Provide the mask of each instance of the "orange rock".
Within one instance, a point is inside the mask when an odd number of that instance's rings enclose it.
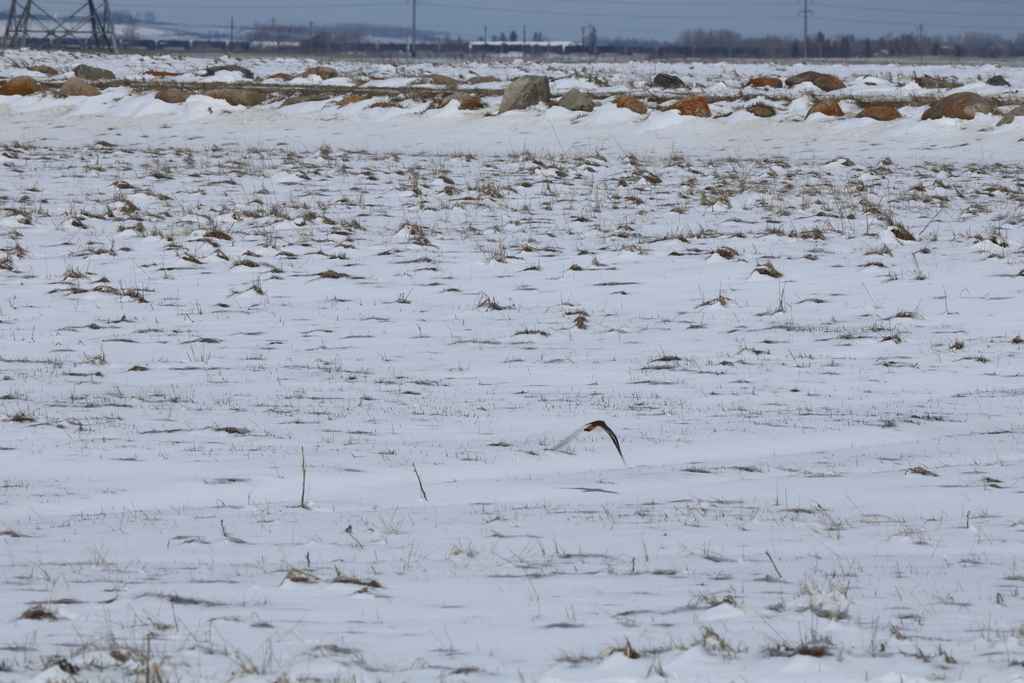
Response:
[[[781,79],[774,77],[753,77],[744,85],[754,87],[763,87],[780,88],[785,85]]]
[[[486,105],[477,95],[472,95],[461,100],[459,107],[462,110],[475,110],[484,108]]]
[[[809,81],[822,90],[829,91],[845,88],[847,86],[841,80],[834,76],[814,71],[807,71],[790,77],[786,79],[785,84],[791,87],[804,82]]]
[[[820,113],[830,116],[839,117],[843,116],[843,112],[835,99],[829,98],[815,103],[809,110],[805,118],[809,117],[811,114]]]
[[[370,108],[390,108],[399,106],[394,103],[388,102],[377,102],[370,105]]]
[[[846,87],[845,83],[835,76],[828,74],[820,74],[811,81],[822,90],[828,92],[844,88]]]
[[[678,111],[680,115],[685,115],[701,117],[711,117],[711,112],[707,100],[701,96],[696,96],[681,99],[665,107],[665,111],[673,110]]]
[[[972,120],[977,113],[999,113],[992,102],[976,93],[970,92],[961,92],[942,98],[930,106],[922,115],[922,120],[928,120],[948,117],[968,120]]]
[[[286,81],[291,81],[294,77],[293,75],[285,73],[276,73],[266,77],[264,80],[274,79],[278,79]]]
[[[156,77],[171,77],[183,75],[181,73],[175,72],[152,70],[144,71],[144,75],[148,75]]]
[[[473,84],[496,82],[500,79],[493,76],[486,75],[488,76],[476,76],[470,77],[467,81],[468,83]]]
[[[0,86],[0,95],[5,96],[22,96],[34,94],[40,90],[38,83],[30,77],[26,76],[17,76]]]
[[[458,85],[460,81],[450,76],[439,74],[427,74],[423,77],[429,80],[434,84],[438,85],[451,86]]]
[[[889,121],[901,118],[900,112],[895,108],[887,106],[868,106],[856,115],[856,118],[869,118],[881,121]]]
[[[361,94],[353,94],[343,98],[337,102],[337,106],[341,107],[358,102],[370,99],[371,95]]]
[[[636,113],[641,114],[647,113],[647,107],[634,96],[624,95],[611,100],[619,108],[626,108]]]
[[[39,66],[35,66],[27,67],[29,70],[47,75],[52,76],[58,75],[59,72],[54,68],[50,66],[43,65]]]

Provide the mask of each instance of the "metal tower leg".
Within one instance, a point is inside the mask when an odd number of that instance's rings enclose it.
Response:
[[[43,9],[39,0],[11,0],[3,43],[7,47],[39,46],[113,52],[117,54],[118,48],[108,0],[88,0],[69,15],[59,16]]]

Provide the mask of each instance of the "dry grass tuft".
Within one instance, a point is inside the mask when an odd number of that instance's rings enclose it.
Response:
[[[764,275],[774,278],[781,278],[782,274],[770,261],[766,261],[755,268],[755,272]]]

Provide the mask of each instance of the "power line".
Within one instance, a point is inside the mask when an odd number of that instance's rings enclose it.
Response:
[[[704,15],[682,14],[667,15],[663,14],[641,14],[634,12],[624,13],[601,13],[582,10],[573,12],[567,11],[543,10],[527,10],[520,8],[481,8],[472,6],[446,3],[437,3],[431,2],[424,5],[449,9],[474,10],[478,11],[511,13],[520,15],[524,14],[539,15],[606,18],[621,19],[668,19],[681,20],[704,19],[733,19],[736,15],[722,14]],[[779,15],[744,15],[749,19],[777,19]]]

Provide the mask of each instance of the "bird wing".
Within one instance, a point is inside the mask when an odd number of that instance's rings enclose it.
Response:
[[[589,425],[584,425],[572,433],[559,443],[547,450],[556,451],[561,451],[580,435]]]
[[[584,425],[572,433],[556,445],[548,450],[555,451],[561,451],[580,435],[584,431],[600,430],[605,432],[610,438],[624,464],[628,465],[624,458],[618,438],[608,425],[602,421],[595,421]]]
[[[629,465],[626,462],[620,446],[619,440],[613,431],[603,422],[599,422],[601,423],[593,426],[604,431],[611,439],[624,464]]]

